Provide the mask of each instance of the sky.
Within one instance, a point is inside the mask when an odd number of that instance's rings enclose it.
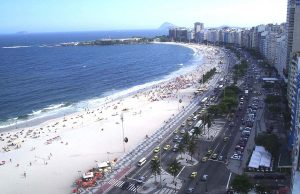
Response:
[[[286,21],[287,0],[0,0],[0,33],[15,33],[20,31],[35,32],[58,32],[81,31],[95,31],[137,29],[155,29],[165,22],[169,22],[181,27],[192,27],[194,22],[203,22],[206,27],[218,27],[223,25],[227,25],[235,27],[252,27],[260,24],[275,23],[281,23]]]

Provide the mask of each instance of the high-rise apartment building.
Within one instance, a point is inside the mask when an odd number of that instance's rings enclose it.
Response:
[[[290,70],[292,73],[292,75],[288,77],[290,78],[293,85],[294,86],[290,89],[292,90],[293,97],[291,101],[291,132],[289,141],[292,145],[293,146],[292,153],[292,169],[291,184],[291,188],[292,194],[296,194],[300,193],[300,161],[299,157],[300,141],[300,90],[300,52],[297,53],[294,53],[294,55],[291,59],[290,61],[291,67],[290,65]]]
[[[195,22],[197,23],[194,23],[194,30],[195,34],[203,30],[204,30],[204,24],[199,22]]]
[[[292,88],[294,87],[293,82],[293,78],[295,77],[293,69],[295,69],[290,65],[294,65],[290,62],[291,60],[291,56],[292,56],[294,52],[300,51],[300,0],[288,0],[287,17],[287,60],[286,67],[288,71],[288,91],[287,89],[288,96],[288,100],[290,108],[292,108],[291,105],[291,101],[293,97],[293,92]]]

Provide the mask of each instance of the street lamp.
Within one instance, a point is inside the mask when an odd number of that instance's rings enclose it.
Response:
[[[160,168],[161,170],[162,169],[161,162],[161,153],[162,149],[161,145],[162,141],[160,141],[156,143],[159,143],[160,150],[159,151],[160,157],[159,155]],[[160,170],[160,188],[162,185],[162,176],[161,178],[162,171]],[[162,139],[162,136],[158,137],[161,139]]]
[[[121,113],[120,117],[122,124],[122,129],[123,139],[122,137],[123,145],[123,151],[125,154],[125,143],[124,132],[124,128],[123,124],[124,118],[123,113]]]

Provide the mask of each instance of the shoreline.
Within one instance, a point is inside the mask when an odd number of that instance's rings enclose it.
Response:
[[[202,45],[189,45],[203,54],[207,61],[202,64],[195,67],[193,71],[156,84],[149,88],[139,91],[132,95],[121,96],[93,109],[87,108],[79,113],[74,113],[61,118],[53,119],[36,126],[20,129],[2,133],[1,138],[6,141],[0,141],[1,148],[7,144],[7,140],[15,144],[21,146],[8,152],[0,152],[2,160],[6,160],[6,164],[0,167],[5,169],[0,172],[1,177],[7,177],[14,176],[13,180],[9,179],[0,182],[0,186],[4,193],[14,193],[22,190],[24,194],[35,193],[70,193],[72,182],[88,169],[95,166],[97,162],[115,159],[124,156],[122,145],[121,123],[120,115],[124,114],[124,121],[125,137],[128,137],[129,141],[126,145],[126,150],[125,154],[130,152],[141,142],[145,139],[145,135],[150,136],[154,134],[160,128],[193,100],[193,93],[197,88],[202,87],[197,81],[199,77],[214,66],[217,66],[221,56],[215,55],[218,53],[216,48]],[[39,181],[39,176],[42,173],[45,180],[51,180],[51,184],[43,181]],[[25,171],[27,175],[25,178],[21,176]],[[181,99],[182,103],[177,102]],[[29,189],[28,184],[32,186]],[[64,168],[64,172],[60,171]]]
[[[191,68],[187,71],[190,71],[196,68],[198,64],[193,64],[186,67],[181,68],[164,76],[158,80],[154,79],[153,81],[131,87],[123,89],[112,94],[104,95],[106,92],[98,97],[95,97],[77,102],[72,103],[52,104],[37,111],[34,111],[25,115],[29,118],[24,120],[18,118],[22,116],[20,116],[13,118],[8,119],[2,123],[12,123],[8,124],[0,125],[0,133],[16,130],[23,128],[36,126],[48,121],[49,120],[55,119],[70,115],[83,110],[87,106],[93,102],[91,101],[101,101],[96,105],[100,106],[105,103],[108,98],[112,101],[112,100],[116,100],[127,97],[136,93],[151,89],[157,85],[163,82],[170,81],[180,75],[187,72],[179,72],[186,69]],[[204,61],[202,60],[203,56],[199,53],[197,53],[197,49],[186,44],[177,43],[169,42],[152,42],[148,44],[164,44],[175,45],[183,47],[188,48],[193,51],[193,55],[197,55],[198,59],[203,63]],[[54,106],[59,106],[61,107],[48,111],[44,111]],[[33,112],[41,112],[43,115],[35,116]],[[192,57],[188,62],[190,62],[195,57]],[[79,104],[88,104],[83,106]],[[66,109],[65,111],[61,109]],[[43,114],[48,114],[47,116]]]

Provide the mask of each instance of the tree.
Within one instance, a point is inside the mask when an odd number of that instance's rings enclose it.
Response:
[[[171,162],[173,163],[170,163],[169,168],[170,173],[173,175],[173,181],[174,183],[175,179],[176,176],[179,172],[181,168],[180,162],[175,159]]]
[[[270,193],[268,192],[270,192],[270,188],[269,190],[265,185],[261,184],[260,185],[256,185],[255,187],[255,191],[260,194],[262,194],[266,192]]]
[[[278,152],[280,145],[280,143],[278,137],[274,134],[261,134],[256,137],[255,140],[256,145],[259,145],[264,147],[274,156],[276,156]]]
[[[207,110],[208,113],[212,115],[218,115],[219,111],[219,106],[217,105],[211,105]]]
[[[183,136],[183,142],[184,144],[188,144],[189,140],[190,140],[189,133],[187,132],[185,132]]]
[[[155,159],[157,160],[151,160],[151,170],[155,177],[155,182],[157,182],[156,176],[158,176],[156,175],[161,173],[160,163],[159,160]]]
[[[188,146],[188,150],[190,154],[191,158],[191,162],[192,161],[192,157],[195,152],[197,147],[196,148],[197,145],[196,144],[193,140],[193,139],[189,142]]]
[[[232,187],[235,192],[242,193],[248,193],[248,191],[250,191],[253,186],[252,183],[251,183],[249,178],[244,174],[245,175],[237,175],[234,179],[232,183]]]
[[[181,160],[183,158],[182,155],[182,153],[186,152],[185,151],[185,147],[183,143],[180,143],[178,147],[178,151],[181,155]]]
[[[200,134],[201,136],[202,130],[202,128],[200,127],[196,127],[194,128],[195,130],[193,135],[196,135],[198,137]]]

